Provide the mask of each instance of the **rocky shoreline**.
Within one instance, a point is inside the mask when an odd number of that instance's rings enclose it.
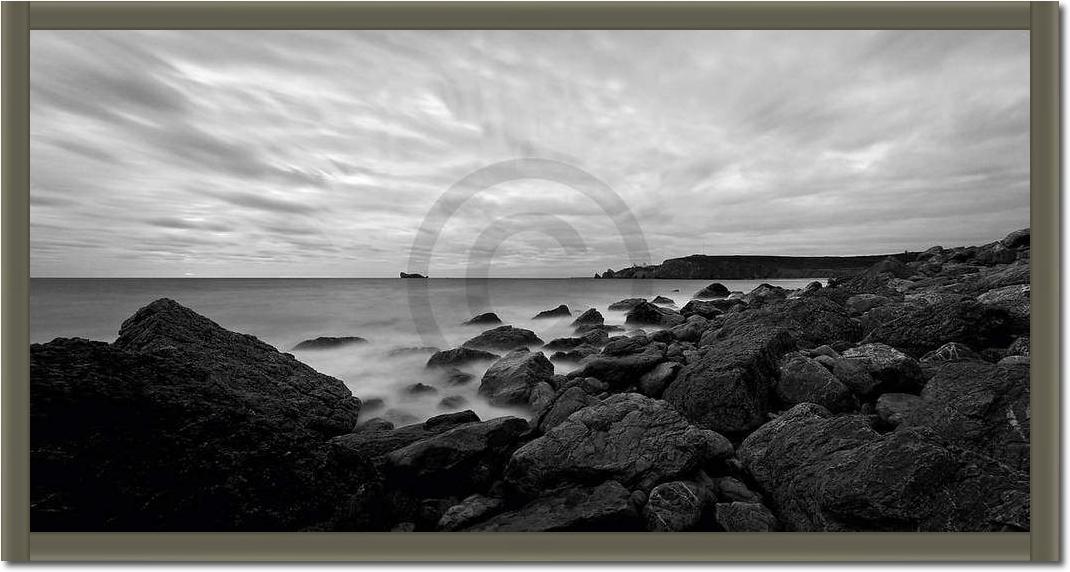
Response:
[[[427,366],[449,377],[474,360],[492,364],[478,383],[483,399],[527,409],[529,416],[482,420],[469,410],[399,427],[370,415],[344,385],[249,335],[232,332],[170,299],[156,300],[125,321],[114,344],[65,338],[31,346],[31,528],[36,531],[1023,531],[1029,529],[1029,229],[981,247],[941,248],[878,261],[855,274],[792,291],[765,284],[745,294],[710,285],[676,311],[671,300],[621,300],[630,331],[607,325],[598,309],[589,309],[574,320],[575,336],[546,341],[485,314],[475,319],[490,328],[458,347],[433,353]],[[360,343],[353,338],[321,338],[316,345]],[[553,362],[573,364],[570,373],[555,376]],[[559,319],[572,311],[562,305],[547,314]]]

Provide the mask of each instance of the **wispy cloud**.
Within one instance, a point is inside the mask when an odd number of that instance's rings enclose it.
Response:
[[[392,276],[405,268],[422,219],[441,194],[464,176],[495,162],[523,157],[554,159],[578,167],[607,183],[637,217],[653,261],[695,253],[854,254],[987,242],[1028,223],[1028,33],[1023,31],[35,31],[31,38],[31,269],[34,276],[225,276]],[[631,263],[618,222],[582,193],[553,182],[527,178],[498,185],[458,205],[431,252],[431,274],[463,276],[474,258],[492,257],[491,274],[502,276],[582,275]]]

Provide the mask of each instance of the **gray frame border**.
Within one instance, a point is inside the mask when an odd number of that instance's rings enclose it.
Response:
[[[0,280],[3,422],[3,560],[26,560],[411,561],[723,561],[852,560],[857,561],[1020,560],[1051,561],[1060,559],[1060,290],[1059,148],[1060,144],[1059,7],[1056,2],[522,2],[338,2],[99,2],[3,3],[3,172],[0,208],[2,272]],[[469,535],[349,533],[167,534],[29,533],[28,305],[29,249],[29,34],[31,29],[105,29],[332,29],[336,28],[477,29],[645,29],[1027,29],[1031,31],[1031,223],[1033,231],[1032,311],[1032,532],[1027,534],[795,533],[776,535],[772,551],[769,534],[688,533],[478,534]]]

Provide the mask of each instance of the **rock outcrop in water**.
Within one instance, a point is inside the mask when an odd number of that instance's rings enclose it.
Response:
[[[248,336],[230,332],[170,300],[155,301],[125,323],[115,344],[61,339],[31,347],[33,511],[34,530],[639,531],[1015,531],[1029,528],[1029,351],[1028,324],[1029,233],[1021,230],[987,246],[943,249],[876,261],[856,274],[794,291],[763,284],[745,295],[686,303],[679,313],[636,298],[616,304],[647,330],[614,337],[594,308],[577,318],[577,337],[558,338],[546,345],[579,361],[567,375],[557,375],[545,355],[525,348],[543,344],[533,332],[505,326],[485,332],[463,347],[436,353],[427,363],[444,375],[471,375],[450,368],[474,361],[491,362],[480,384],[483,398],[530,413],[530,421],[514,417],[483,420],[468,410],[398,427],[379,419],[357,419],[361,404],[339,382]]]

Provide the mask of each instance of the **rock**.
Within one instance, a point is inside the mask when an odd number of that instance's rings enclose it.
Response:
[[[669,327],[681,324],[686,320],[681,314],[668,309],[659,307],[648,302],[642,302],[627,312],[625,323],[627,324],[660,326],[665,327]]]
[[[604,323],[604,318],[598,310],[594,308],[590,308],[584,312],[572,322],[572,326],[591,325],[599,325]]]
[[[639,380],[639,390],[643,394],[656,399],[660,398],[666,387],[672,382],[680,368],[681,364],[674,362],[662,362],[652,370],[642,375]]]
[[[892,317],[869,332],[864,341],[868,343],[878,342],[892,346],[912,356],[919,357],[949,342],[959,342],[971,347],[1006,347],[1010,342],[1010,318],[1005,310],[984,305],[972,299],[963,299],[956,301],[945,301],[925,306],[907,306],[898,308]]]
[[[384,418],[395,425],[410,425],[418,422],[419,420],[415,415],[408,411],[392,408],[386,410],[383,414]]]
[[[588,377],[581,380],[580,387],[590,395],[597,395],[602,393],[608,391],[610,387],[609,384],[594,377]]]
[[[874,399],[882,393],[897,392],[916,393],[920,391],[925,382],[919,363],[914,359],[888,345],[876,343],[869,343],[842,352],[842,359],[837,361],[852,361],[861,366],[870,375],[868,379],[852,376],[839,380],[866,401]],[[864,379],[865,383],[860,385],[855,381]],[[833,374],[837,373],[834,366]]]
[[[825,356],[833,359],[837,359],[842,356],[836,350],[831,347],[827,345],[823,345],[818,347],[811,350],[811,356],[816,358],[820,356]]]
[[[925,354],[919,361],[923,365],[928,365],[937,364],[950,361],[971,360],[979,360],[982,358],[969,347],[963,344],[955,342],[949,342],[932,351]]]
[[[437,352],[428,359],[427,368],[440,367],[453,367],[465,365],[475,362],[484,361],[493,361],[499,358],[499,355],[485,351],[464,347]]]
[[[762,503],[762,497],[748,488],[743,482],[733,477],[728,476],[712,479],[713,493],[716,498],[726,501],[732,501]]]
[[[537,414],[552,404],[556,396],[553,386],[548,382],[540,382],[532,388],[529,398],[529,406],[533,412]]]
[[[507,325],[488,330],[463,343],[462,347],[490,350],[498,350],[509,351],[530,346],[542,345],[544,342],[536,335],[532,331]]]
[[[888,304],[891,301],[886,297],[874,294],[857,294],[847,299],[846,306],[849,311],[852,315],[862,315],[874,308]]]
[[[505,505],[501,498],[488,497],[480,494],[475,494],[465,498],[461,503],[449,508],[443,515],[438,523],[437,529],[441,531],[457,531],[487,518],[503,510]]]
[[[817,355],[812,359],[830,371],[832,371],[835,366],[836,360],[838,358],[833,358],[826,355]]]
[[[900,425],[902,421],[921,405],[923,401],[921,397],[917,395],[902,393],[885,393],[878,398],[875,408],[877,415],[886,426],[893,427]]]
[[[532,423],[539,431],[545,432],[555,427],[568,418],[571,414],[584,408],[598,403],[597,399],[591,396],[582,387],[574,386],[566,389],[556,395],[552,403],[537,414]]]
[[[468,400],[464,396],[458,395],[452,395],[444,398],[439,401],[438,406],[439,409],[457,409],[468,404]]]
[[[765,283],[763,283],[744,296],[743,299],[748,305],[757,306],[773,301],[782,300],[786,298],[788,293],[786,289]]]
[[[499,514],[483,522],[467,528],[468,531],[528,532],[579,531],[640,531],[640,518],[630,499],[630,492],[615,481],[608,481],[594,487],[576,487],[559,490],[548,496],[536,499],[519,509]]]
[[[775,328],[786,329],[802,347],[815,347],[821,345],[830,345],[838,341],[856,342],[861,338],[862,332],[858,321],[852,318],[844,307],[827,298],[819,297],[807,297],[768,303],[759,308],[726,315],[722,329],[718,336],[723,338],[730,336],[732,331],[740,327],[765,326]]]
[[[996,364],[1002,367],[1019,366],[1024,366],[1028,368],[1030,364],[1030,356],[1025,356],[1015,355],[1013,356],[1008,356],[1000,359]]]
[[[646,300],[642,298],[628,298],[609,305],[608,309],[615,311],[628,311],[640,304],[646,302]]]
[[[677,532],[693,530],[698,527],[707,504],[707,495],[695,483],[683,481],[673,481],[660,484],[651,489],[646,505],[643,511],[647,530],[658,532]]]
[[[776,394],[780,401],[788,407],[807,402],[821,405],[834,412],[857,410],[858,402],[851,390],[834,377],[830,371],[814,360],[797,353],[787,355],[781,364],[779,380],[776,384]]]
[[[675,305],[675,303],[672,299],[662,296],[656,296],[652,301],[652,303],[657,304]]]
[[[776,518],[768,508],[758,502],[729,502],[725,503],[717,503],[715,507],[715,518],[718,525],[726,532],[773,532],[778,530],[778,523]]]
[[[1030,245],[1030,228],[1024,228],[1010,233],[999,242],[1005,247],[1014,249],[1021,248],[1028,248]]]
[[[478,315],[464,322],[463,325],[480,325],[501,324],[502,320],[493,312],[487,312]]]
[[[568,338],[557,338],[549,342],[543,346],[543,349],[552,351],[573,349],[581,345],[588,343],[586,338],[582,337],[570,337]]]
[[[574,331],[577,335],[584,335],[596,333],[601,333],[606,334],[607,338],[609,333],[618,332],[623,332],[624,330],[623,326],[599,324],[588,324],[577,326]]]
[[[777,375],[777,362],[780,356],[794,349],[794,339],[783,329],[761,327],[741,328],[729,339],[717,340],[707,346],[701,356],[684,366],[664,393],[664,398],[695,424],[732,437],[744,435],[764,423],[771,408],[771,398]]]
[[[390,532],[415,532],[417,527],[415,523],[410,521],[403,521],[405,522],[400,522],[391,529]],[[402,278],[423,278],[417,275],[418,276],[402,276]]]
[[[1007,349],[1007,355],[1011,356],[1015,355],[1028,356],[1030,355],[1030,336],[1023,336],[1016,339]]]
[[[600,403],[574,413],[543,436],[528,443],[516,451],[506,467],[505,481],[526,496],[537,496],[544,491],[571,484],[587,485],[612,479],[632,488],[648,490],[658,483],[688,475],[703,465],[731,455],[732,445],[722,436],[714,432],[696,428],[663,402],[633,393],[612,395]]]
[[[739,460],[761,488],[769,494],[787,531],[999,531],[1008,526],[1029,529],[1029,488],[1027,475],[961,448],[945,446],[928,431],[911,428],[881,434],[872,429],[866,417],[855,415],[832,416],[826,409],[813,404],[800,404],[749,435],[739,449]]]
[[[349,345],[362,344],[367,343],[366,339],[354,336],[347,336],[345,337],[319,337],[312,339],[302,341],[293,347],[292,351],[322,350],[335,349]]]
[[[385,471],[388,482],[393,486],[417,491],[421,497],[440,495],[465,495],[485,489],[493,482],[529,427],[525,420],[514,417],[504,417],[487,421],[462,425],[387,453]]]
[[[667,333],[671,339],[669,341],[676,340],[688,342],[698,342],[710,327],[710,323],[698,315],[694,315],[689,318],[687,322],[673,327],[669,330],[662,330],[661,332]],[[693,321],[692,318],[702,321]]]
[[[123,323],[115,344],[63,338],[30,346],[30,461],[34,478],[28,494],[34,531],[288,531],[317,525],[329,519],[356,487],[377,477],[363,464],[344,470],[331,458],[327,438],[353,430],[361,405],[341,381],[318,372],[252,336],[232,332],[172,300],[161,298],[142,308]]]
[[[400,278],[405,279],[426,279],[427,277],[418,273],[410,273],[400,272]]]
[[[490,366],[482,378],[479,389],[479,394],[487,398],[492,404],[500,406],[524,405],[528,403],[532,389],[540,382],[548,382],[554,373],[553,364],[540,352],[531,352],[526,349],[522,349],[511,352]]]
[[[550,360],[555,362],[578,363],[589,356],[599,354],[599,348],[586,344],[567,351],[559,351],[555,352],[550,356]]]
[[[410,395],[433,394],[437,394],[438,390],[431,386],[421,383],[415,383],[409,385],[404,388],[404,393]]]
[[[368,432],[387,431],[393,430],[396,426],[394,424],[381,418],[376,417],[368,420],[355,427],[353,432],[356,433]]]
[[[542,311],[535,315],[532,319],[541,319],[565,317],[572,316],[569,308],[563,304],[553,309]]]
[[[696,299],[723,298],[728,296],[730,292],[723,284],[717,283],[713,283],[698,291],[693,297]]]
[[[1030,284],[1030,268],[1028,260],[1020,260],[1015,263],[1000,267],[996,267],[982,274],[972,286],[979,292],[1011,285]]]
[[[379,409],[385,406],[385,401],[381,398],[369,398],[363,400],[361,410],[362,413],[367,413],[371,411]]]
[[[387,353],[388,357],[401,357],[411,355],[430,353],[431,354],[438,352],[440,349],[436,347],[425,346],[427,347],[404,347],[392,349]]]
[[[978,296],[977,300],[984,305],[1001,309],[1007,312],[1011,319],[1010,328],[1013,333],[1020,334],[1028,334],[1030,330],[1030,284],[1006,286],[989,290]]]
[[[1022,472],[1029,472],[1030,405],[1029,400],[1029,365],[1005,367],[977,361],[946,362],[936,371],[921,393],[921,403],[906,414],[900,427],[925,427],[935,432],[944,442],[975,451]]]
[[[729,309],[744,305],[741,301],[735,299],[729,300],[692,300],[685,304],[679,313],[687,318],[693,315],[699,315],[705,318],[710,319],[722,314]]]
[[[644,337],[624,338],[609,342],[603,349],[601,354],[589,356],[582,361],[579,368],[567,375],[572,378],[594,377],[607,383],[615,389],[626,388],[636,383],[641,376],[652,369],[665,358],[665,343],[651,343]]]
[[[474,377],[474,375],[460,370],[454,367],[452,367],[444,371],[445,381],[448,385],[454,386],[468,384]]]
[[[403,426],[389,431],[359,432],[339,436],[330,440],[334,455],[347,465],[375,460],[390,452],[462,425],[479,422],[479,418],[473,411],[467,410],[461,412],[441,415],[433,417],[422,423]]]

